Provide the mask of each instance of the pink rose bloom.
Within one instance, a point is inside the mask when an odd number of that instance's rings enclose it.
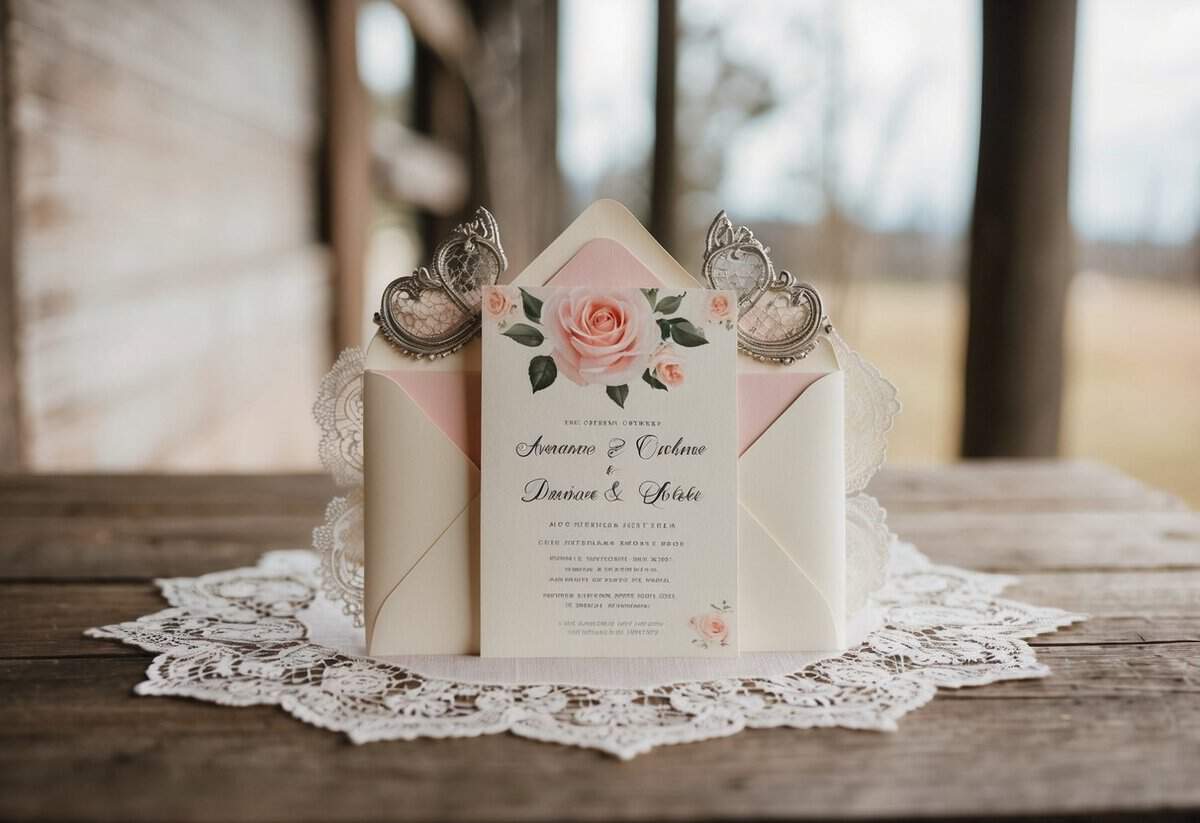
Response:
[[[492,318],[498,320],[506,316],[515,307],[515,301],[506,289],[498,287],[487,288],[483,300],[484,311]]]
[[[717,293],[709,296],[707,307],[709,318],[715,321],[722,321],[729,318],[732,312],[733,306],[727,295],[721,293]]]
[[[660,333],[647,300],[638,291],[628,294],[580,287],[558,289],[543,303],[542,320],[547,339],[553,344],[552,356],[560,373],[579,385],[597,384],[611,386],[626,384],[640,375],[658,343]]]
[[[663,345],[652,358],[650,366],[656,378],[667,387],[676,387],[682,384],[685,378],[681,357],[674,348],[668,345]]]
[[[694,630],[704,639],[721,642],[725,642],[729,632],[729,626],[724,616],[715,612],[692,618],[690,622]]]

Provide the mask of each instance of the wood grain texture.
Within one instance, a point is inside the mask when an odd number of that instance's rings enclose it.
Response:
[[[364,277],[368,230],[372,219],[370,124],[370,102],[358,72],[357,26],[361,0],[329,0],[322,4],[325,30],[325,46],[328,64],[327,79],[327,98],[330,115],[328,170],[330,185],[329,220],[334,263],[335,293],[334,335],[337,347],[362,346],[369,341],[362,340],[365,305]]]
[[[15,143],[11,135],[10,116],[12,89],[9,52],[0,49],[0,470],[12,471],[20,468],[23,462],[23,444],[17,342],[16,286],[12,170]],[[0,40],[9,25],[8,0],[0,0]]]
[[[3,54],[12,67],[12,136],[18,147],[12,174],[16,223],[14,309],[20,319],[17,365],[27,465],[38,470],[74,469],[313,467],[313,427],[305,411],[330,360],[328,255],[317,239],[316,162],[320,126],[317,35],[311,7],[283,0],[238,5],[200,0],[186,3],[117,0],[99,5],[58,0],[10,0]]]
[[[872,486],[887,507],[916,531],[901,533],[940,559],[1020,573],[1013,598],[1088,612],[1092,620],[1032,641],[1053,676],[949,693],[903,719],[897,734],[820,730],[751,731],[727,739],[663,749],[624,764],[602,755],[503,736],[355,746],[270,708],[229,709],[186,700],[133,697],[130,688],[142,679],[148,656],[119,644],[80,637],[87,626],[133,618],[162,606],[149,576],[191,574],[252,562],[263,547],[304,544],[333,488],[318,475],[196,477],[0,476],[0,780],[0,818],[16,820],[602,820],[817,818],[896,819],[1155,815],[1188,820],[1200,813],[1200,590],[1200,518],[1170,498],[1097,464],[997,462],[933,469],[886,470]]]

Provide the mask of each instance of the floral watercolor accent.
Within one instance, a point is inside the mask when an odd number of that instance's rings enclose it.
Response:
[[[735,304],[726,294],[716,293],[708,296],[705,308],[708,322],[722,325],[728,330],[732,330],[737,317],[738,310]]]
[[[711,295],[708,298],[706,307],[709,319],[716,322],[720,322],[731,319],[733,308],[732,304],[727,295],[718,292]]]
[[[623,408],[630,391],[629,383],[639,376],[650,387],[664,391],[683,384],[685,377],[683,358],[676,347],[690,348],[708,344],[706,334],[686,317],[677,316],[686,294],[658,295],[658,289],[627,290],[621,289],[563,288],[542,299],[523,288],[519,290],[519,302],[526,322],[508,324],[502,320],[517,306],[518,296],[510,292],[496,296],[502,290],[497,286],[484,291],[485,312],[500,323],[501,335],[532,349],[550,343],[549,353],[532,356],[528,371],[532,392],[536,393],[552,385],[560,374],[579,386],[602,385],[611,401]]]
[[[642,370],[658,343],[659,337],[651,308],[640,296],[626,292],[573,288],[557,291],[546,299],[541,318],[554,350],[552,354],[560,373],[576,384],[614,386],[626,384]]]
[[[487,290],[483,300],[483,311],[494,320],[502,320],[516,308],[516,303],[512,291],[502,287],[495,287]]]
[[[668,389],[683,384],[685,377],[682,354],[669,344],[662,344],[652,357],[649,369],[655,379]]]
[[[726,601],[722,600],[720,604],[710,604],[711,611],[690,618],[689,625],[697,635],[691,642],[703,648],[708,648],[714,643],[723,646],[728,646],[728,637],[731,628],[729,618],[734,609]]]

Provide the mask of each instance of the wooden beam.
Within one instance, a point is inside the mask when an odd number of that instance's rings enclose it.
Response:
[[[422,222],[422,242],[427,258],[455,226],[468,217],[476,205],[485,203],[482,153],[479,149],[476,121],[465,82],[460,72],[447,66],[439,56],[437,51],[420,38],[420,30],[414,27],[417,35],[415,78],[415,130],[447,151],[463,159],[467,171],[468,183],[466,193],[458,209],[442,215],[426,209]]]
[[[469,205],[466,200],[470,182],[465,160],[459,155],[398,122],[380,119],[372,127],[373,182],[383,197],[413,205],[437,215],[461,213]]]
[[[970,299],[962,451],[965,457],[1053,455],[1058,449],[1064,366],[1063,323],[1068,284],[1073,273],[1074,243],[1068,217],[1068,173],[1076,14],[1076,0],[984,0],[983,11],[982,106],[976,195],[970,235]]]
[[[674,252],[674,205],[676,197],[676,120],[677,44],[678,35],[677,0],[657,0],[657,19],[656,83],[655,96],[655,138],[653,152],[650,229],[655,238],[669,251]]]
[[[9,119],[12,107],[11,66],[12,50],[9,46],[9,17],[7,0],[0,0],[0,145],[0,471],[14,470],[23,466],[23,449],[17,334],[18,313],[17,304],[14,205],[15,188],[13,184],[15,141],[14,131]]]
[[[337,348],[361,344],[364,315],[363,283],[367,236],[371,215],[371,155],[369,126],[370,114],[368,97],[358,74],[356,36],[360,0],[328,0],[326,15],[328,60],[330,213],[330,229],[333,251],[335,319],[334,338]]]

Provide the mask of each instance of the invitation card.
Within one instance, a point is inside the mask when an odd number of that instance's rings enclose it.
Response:
[[[483,338],[480,629],[483,656],[525,657],[566,656],[614,657],[737,656],[738,545],[736,343],[736,293],[703,289],[573,288],[488,286],[483,293]]]

